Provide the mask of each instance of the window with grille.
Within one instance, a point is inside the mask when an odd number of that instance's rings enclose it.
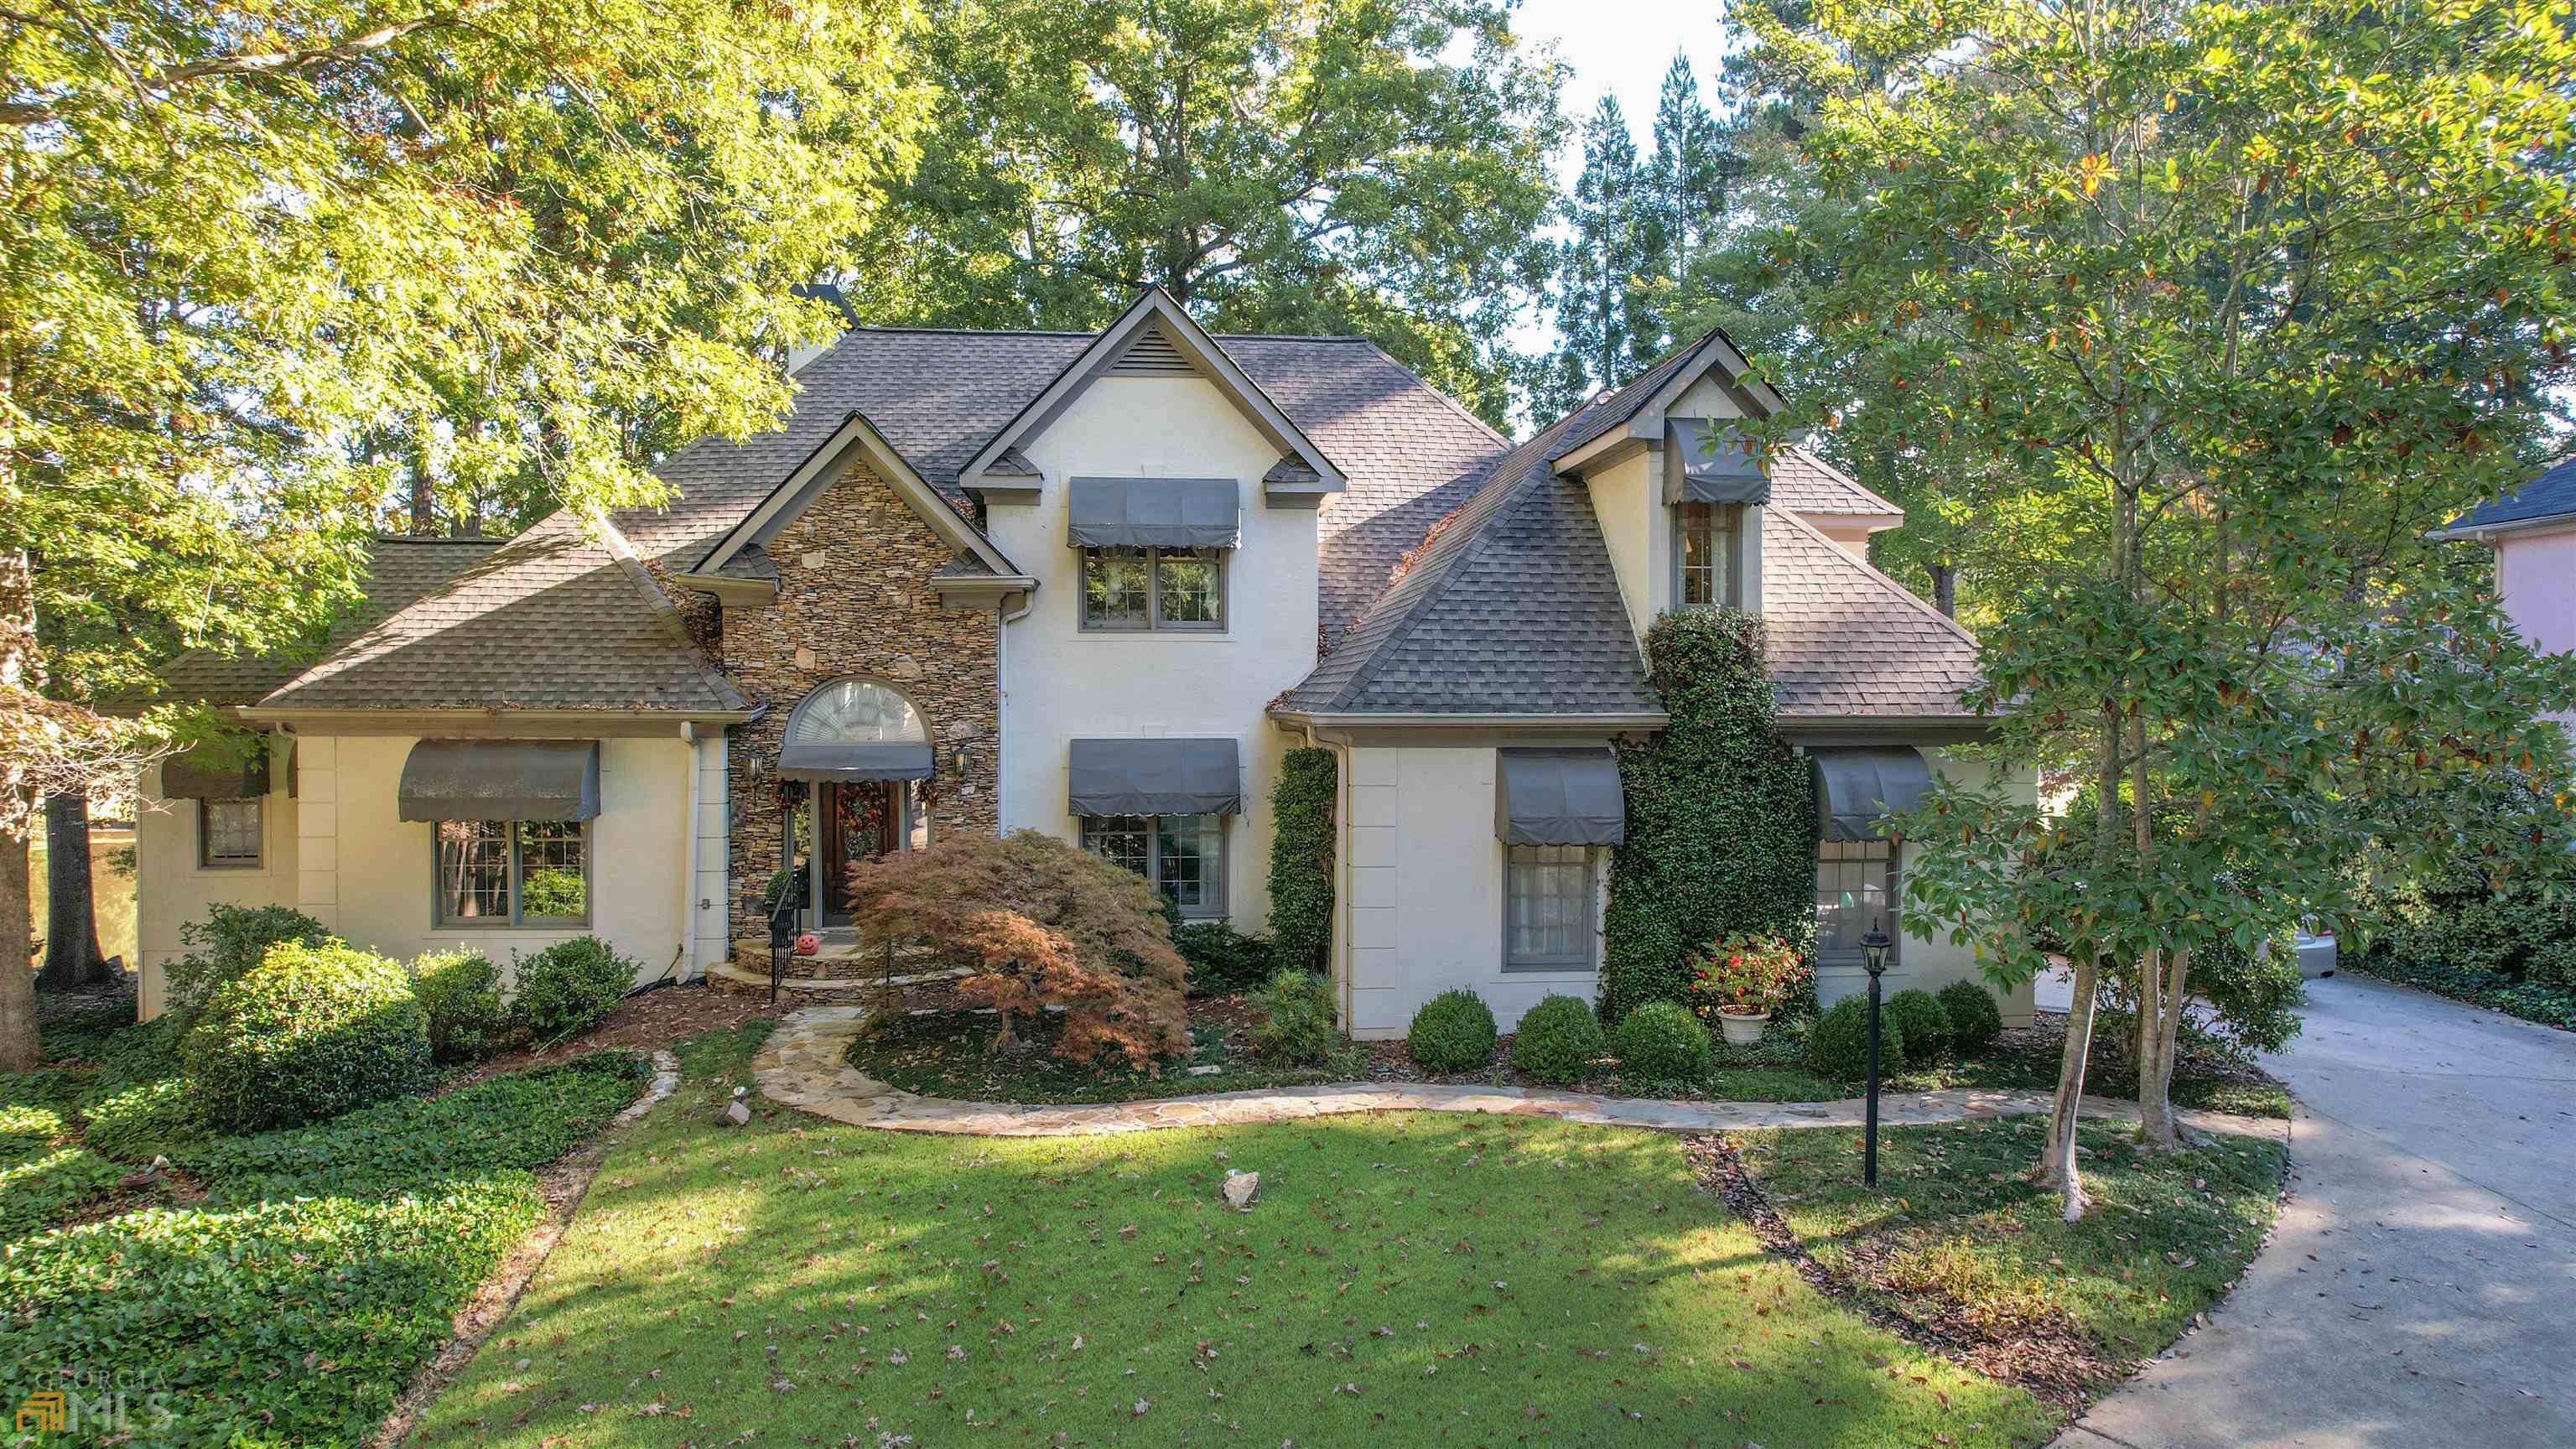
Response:
[[[1895,847],[1887,840],[1865,841],[1819,841],[1817,851],[1815,896],[1818,914],[1817,960],[1830,964],[1860,964],[1863,958],[1861,942],[1874,924],[1887,930],[1891,940],[1899,936],[1888,910],[1895,897]]]
[[[440,925],[585,925],[588,921],[588,823],[583,821],[444,821],[435,824],[435,908]]]
[[[243,868],[260,866],[263,858],[263,801],[255,798],[199,800],[200,866],[212,868]]]
[[[1505,930],[1505,970],[1588,969],[1594,964],[1595,916],[1594,867],[1588,847],[1516,845],[1509,848]]]
[[[1224,627],[1224,551],[1216,549],[1084,548],[1083,557],[1083,629],[1107,631],[1130,630],[1218,631]]]
[[[1227,914],[1222,815],[1205,814],[1143,817],[1085,817],[1080,838],[1083,847],[1146,877],[1188,918],[1222,917]]]
[[[1737,582],[1741,505],[1727,504],[1687,503],[1674,507],[1675,600],[1681,608],[1704,608],[1741,605]]]

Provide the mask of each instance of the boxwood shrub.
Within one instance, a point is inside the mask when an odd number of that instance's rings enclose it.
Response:
[[[594,935],[559,942],[515,961],[516,995],[512,1005],[513,1024],[543,1042],[559,1041],[595,1026],[613,1012],[635,985],[640,967]]]
[[[1972,979],[1951,982],[1936,995],[1948,1016],[1953,1049],[1963,1057],[1982,1056],[1999,1041],[2003,1027],[1999,1005],[1989,991]]]
[[[1512,1066],[1535,1080],[1552,1085],[1569,1085],[1587,1074],[1606,1048],[1595,1010],[1589,1002],[1571,995],[1555,994],[1546,997],[1524,1013],[1518,1025],[1510,1055]]]
[[[212,994],[182,1042],[181,1065],[188,1092],[217,1128],[235,1133],[298,1125],[425,1088],[434,1075],[425,1020],[405,969],[396,962],[335,942],[318,947],[291,940],[272,947],[258,967]]]
[[[1624,1073],[1641,1079],[1679,1083],[1694,1082],[1706,1076],[1711,1064],[1711,1043],[1705,1026],[1686,1008],[1669,1001],[1651,1001],[1637,1008],[1621,1022],[1615,1034],[1614,1047]]]
[[[1314,1065],[1323,1062],[1343,1042],[1334,1022],[1334,1003],[1329,978],[1301,970],[1278,971],[1255,999],[1266,1013],[1264,1022],[1252,1031],[1254,1053],[1265,1061],[1283,1065]]]
[[[1808,1034],[1806,1059],[1809,1069],[1818,1076],[1842,1082],[1860,1082],[1867,1074],[1867,1011],[1865,998],[1851,995],[1822,1011]],[[1894,1072],[1905,1060],[1902,1026],[1895,1014],[1883,1006],[1881,1018],[1881,1074]]]
[[[1950,1047],[1951,1027],[1946,1010],[1932,993],[1917,988],[1899,992],[1885,1003],[1883,1011],[1897,1020],[1903,1039],[1903,1059],[1910,1065],[1927,1065],[1937,1062]]]
[[[319,947],[331,939],[328,930],[316,919],[282,905],[253,907],[218,902],[210,907],[205,921],[182,924],[178,937],[185,952],[164,967],[165,1008],[175,1030],[184,1031],[216,992],[258,966],[272,947],[288,941]]]
[[[433,1058],[442,1063],[454,1064],[484,1061],[500,1051],[510,1030],[510,1013],[502,991],[501,971],[482,951],[459,950],[426,952],[409,965],[414,993],[425,1014]]]
[[[1474,991],[1451,990],[1434,997],[1419,1009],[1408,1030],[1407,1052],[1423,1069],[1438,1072],[1468,1071],[1489,1064],[1499,1034],[1490,1008]]]

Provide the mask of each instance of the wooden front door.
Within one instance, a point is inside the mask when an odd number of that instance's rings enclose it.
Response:
[[[851,920],[848,871],[851,864],[902,848],[905,793],[898,782],[825,783],[820,792],[821,881],[822,923],[826,926],[847,926]]]

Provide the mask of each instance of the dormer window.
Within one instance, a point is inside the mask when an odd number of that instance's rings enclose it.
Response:
[[[1740,607],[1739,568],[1743,505],[1692,502],[1675,505],[1673,531],[1676,580],[1674,597],[1681,608]]]

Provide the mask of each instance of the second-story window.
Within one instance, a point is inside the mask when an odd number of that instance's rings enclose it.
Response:
[[[1083,589],[1083,627],[1088,630],[1136,630],[1215,631],[1224,628],[1224,549],[1092,547],[1082,549]]]
[[[1674,506],[1675,601],[1682,608],[1704,608],[1742,605],[1737,576],[1742,505],[1690,502]]]

